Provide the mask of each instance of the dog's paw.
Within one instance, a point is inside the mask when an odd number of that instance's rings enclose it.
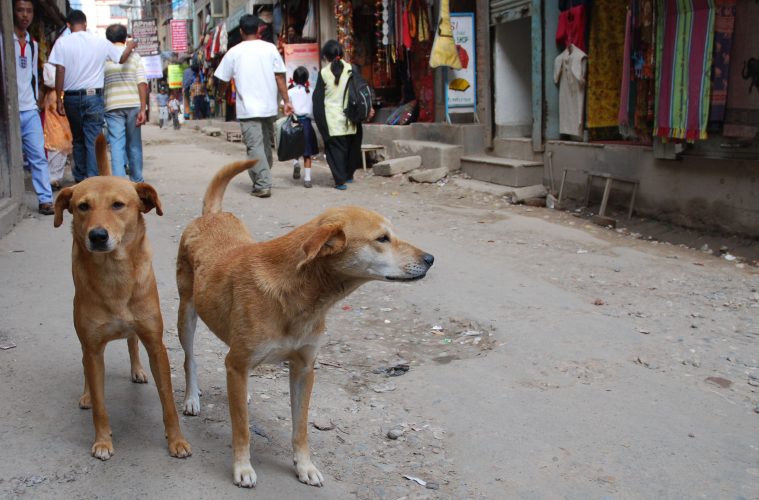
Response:
[[[257,476],[253,468],[249,462],[245,464],[234,464],[233,469],[233,480],[234,484],[240,487],[251,488],[256,486]]]
[[[133,383],[145,384],[148,383],[148,375],[142,366],[137,369],[133,369],[131,373],[131,379]]]
[[[323,486],[324,480],[322,475],[318,469],[313,464],[310,460],[305,461],[300,461],[295,463],[296,473],[300,481],[306,484],[319,487]]]
[[[198,395],[193,397],[187,397],[184,402],[184,407],[183,414],[190,416],[196,416],[200,414],[200,404]]]
[[[79,405],[80,409],[90,409],[92,405],[91,406],[91,401],[89,393],[85,393],[80,397],[79,401]]]
[[[114,450],[111,440],[107,441],[96,441],[93,445],[91,451],[92,456],[101,460],[105,461],[111,458],[114,454]]]
[[[169,452],[172,457],[181,458],[186,458],[192,455],[192,451],[191,446],[185,439],[180,437],[173,440],[169,442]]]

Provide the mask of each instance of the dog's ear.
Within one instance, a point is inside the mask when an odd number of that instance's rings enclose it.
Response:
[[[328,224],[317,228],[304,244],[302,248],[304,252],[305,256],[299,263],[297,267],[298,269],[317,258],[340,253],[344,248],[346,244],[346,237],[344,232],[340,226],[333,224]]]
[[[70,205],[70,201],[73,194],[73,188],[67,187],[60,191],[55,201],[54,208],[54,227],[59,227],[63,222],[63,210],[67,210],[72,214],[72,210]]]
[[[157,215],[162,216],[163,214],[160,200],[156,191],[152,186],[143,182],[135,183],[135,189],[141,201],[142,206],[140,210],[144,213],[147,213],[154,208],[155,208]]]

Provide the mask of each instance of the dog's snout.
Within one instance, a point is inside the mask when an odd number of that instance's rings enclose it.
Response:
[[[109,235],[107,230],[103,228],[96,228],[89,231],[88,235],[90,242],[94,245],[103,245],[108,241]]]
[[[430,254],[427,253],[423,255],[423,259],[426,264],[430,267],[433,265],[434,261],[434,256]]]

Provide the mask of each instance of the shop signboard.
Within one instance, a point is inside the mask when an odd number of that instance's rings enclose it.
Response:
[[[149,55],[141,58],[143,66],[145,70],[145,75],[147,79],[162,78],[163,74],[162,64],[160,55]]]
[[[137,43],[136,52],[141,56],[150,56],[159,54],[160,50],[156,19],[132,20],[132,37]]]
[[[178,89],[182,87],[183,66],[176,64],[169,64],[167,74],[168,85],[170,89]]]
[[[186,52],[188,49],[188,37],[187,20],[171,20],[171,49],[175,52]]]
[[[318,43],[306,43],[302,44],[286,44],[284,47],[284,58],[286,69],[286,79],[289,83],[295,69],[300,66],[306,67],[309,71],[309,85],[312,92],[315,87],[317,78],[318,78],[320,59],[319,53],[320,49]]]
[[[172,10],[172,18],[176,20],[183,20],[190,19],[190,0],[171,0]]]
[[[451,13],[451,20],[453,36],[463,68],[456,70],[447,67],[446,82],[446,117],[450,108],[471,108],[476,111],[476,65],[475,42],[475,21],[473,13]]]

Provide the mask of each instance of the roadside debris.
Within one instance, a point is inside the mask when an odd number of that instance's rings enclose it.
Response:
[[[335,429],[335,425],[330,418],[321,416],[315,419],[312,424],[315,428],[322,431],[327,431]]]
[[[400,427],[396,427],[392,429],[390,429],[387,433],[387,437],[392,440],[396,440],[400,437],[404,435],[405,431],[401,428]]]
[[[3,350],[8,350],[17,347],[16,343],[14,342],[4,335],[0,335],[0,349]]]
[[[728,388],[732,386],[733,382],[729,380],[722,377],[706,377],[705,381],[721,388]]]
[[[381,367],[374,370],[374,374],[383,374],[388,377],[395,377],[403,375],[409,371],[410,367],[408,364],[398,364],[391,367]]]
[[[372,386],[372,390],[377,393],[382,393],[389,392],[393,391],[397,389],[397,385],[393,383],[389,382]]]

